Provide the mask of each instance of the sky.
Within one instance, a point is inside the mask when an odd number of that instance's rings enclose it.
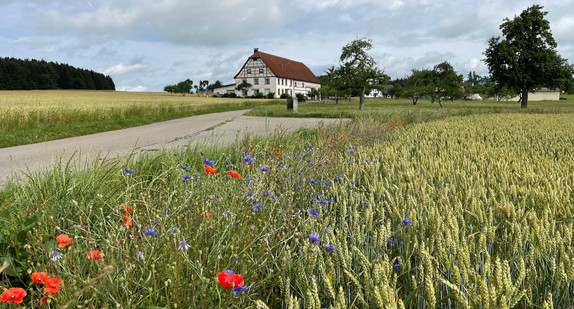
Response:
[[[24,59],[44,59],[98,72],[112,76],[118,91],[163,91],[163,87],[190,78],[197,84],[199,80],[220,81],[226,84],[234,82],[233,78],[256,47],[263,52],[305,63],[317,75],[323,75],[328,68],[338,65],[342,47],[357,38],[370,38],[374,47],[369,51],[379,67],[393,79],[407,77],[412,69],[430,68],[443,61],[451,63],[457,72],[465,77],[471,70],[482,76],[488,75],[483,53],[490,38],[501,35],[499,27],[505,17],[511,19],[525,9],[535,4],[543,5],[560,55],[574,64],[574,0],[558,0],[533,2],[517,0],[224,0],[201,1],[196,0],[0,0],[0,57],[12,57]]]

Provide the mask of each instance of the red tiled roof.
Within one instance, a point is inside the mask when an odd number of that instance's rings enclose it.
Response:
[[[255,59],[260,58],[277,77],[310,82],[320,84],[320,81],[305,64],[296,61],[257,51],[247,59]],[[237,78],[238,74],[233,78]],[[242,68],[239,72],[244,69]]]

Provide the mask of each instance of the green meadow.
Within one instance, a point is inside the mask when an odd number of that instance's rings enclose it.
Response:
[[[528,111],[521,111],[517,103],[473,102],[446,102],[444,109],[425,101],[413,106],[406,100],[368,100],[365,112],[357,113],[357,102],[301,102],[299,115],[338,115],[353,118],[346,124],[271,136],[265,139],[242,139],[225,148],[193,148],[165,150],[159,154],[100,160],[95,164],[60,164],[47,174],[13,180],[0,193],[0,255],[7,263],[0,275],[0,287],[21,287],[27,294],[20,305],[36,309],[44,296],[50,308],[122,308],[569,308],[574,306],[574,189],[574,117],[570,101],[530,103]],[[30,278],[37,271],[62,280],[57,293]],[[282,104],[253,107],[252,113],[270,116],[284,114]],[[72,242],[60,248],[58,236],[67,235]]]

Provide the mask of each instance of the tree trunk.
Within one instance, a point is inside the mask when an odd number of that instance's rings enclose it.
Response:
[[[359,110],[362,110],[364,106],[365,87],[364,86],[361,90],[359,105]]]
[[[521,108],[525,109],[527,108],[528,94],[528,89],[523,89],[522,92],[521,104]]]

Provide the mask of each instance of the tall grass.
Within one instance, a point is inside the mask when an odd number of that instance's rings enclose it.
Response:
[[[259,140],[239,140],[227,149],[191,148],[149,156],[99,161],[98,165],[80,170],[70,164],[57,165],[50,174],[8,185],[0,195],[2,218],[15,235],[31,217],[37,224],[21,238],[3,237],[4,248],[22,263],[20,272],[13,267],[2,274],[1,286],[21,285],[29,291],[28,307],[35,307],[42,293],[24,271],[45,271],[64,280],[67,286],[50,301],[59,305],[69,303],[95,308],[156,306],[170,308],[420,308],[427,307],[450,308],[568,308],[574,305],[574,263],[573,248],[574,124],[572,115],[497,114],[394,121],[383,123],[363,118],[338,127],[302,131],[294,135],[277,134],[274,138]],[[227,269],[242,275],[249,290],[237,294],[220,286],[215,275]],[[50,255],[60,232],[74,238],[71,245],[60,250],[64,258],[51,262]],[[124,226],[122,203],[132,208],[133,226]],[[203,159],[215,160],[216,175],[205,174]],[[87,251],[100,250],[105,254],[102,260],[88,260]],[[239,172],[243,178],[232,178],[226,173],[230,168]],[[106,271],[112,272],[97,282],[91,280]],[[179,251],[183,239],[192,247]],[[155,229],[157,236],[147,235],[144,229]],[[316,243],[310,237],[311,233],[322,239]],[[122,173],[123,168],[136,171],[132,174]]]

